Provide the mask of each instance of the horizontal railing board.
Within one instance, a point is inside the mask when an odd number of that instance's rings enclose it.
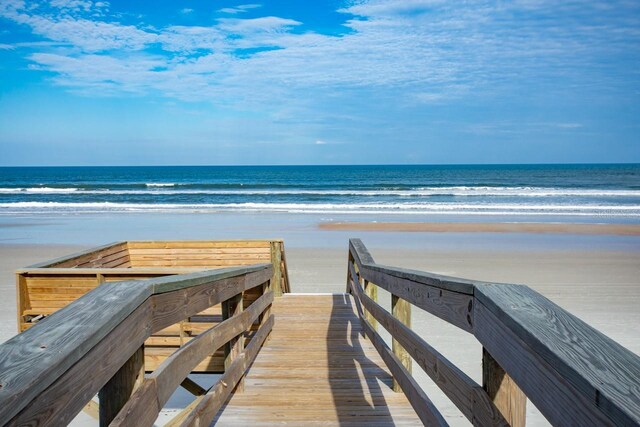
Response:
[[[557,424],[640,425],[640,358],[636,355],[526,286],[474,281],[376,265],[361,241],[353,238],[350,242],[350,252],[363,277],[397,295],[397,287],[388,286],[390,281],[400,279],[405,280],[404,298],[412,302],[410,282],[472,296],[469,307],[471,331],[550,421]],[[367,258],[371,263],[360,262]],[[379,272],[378,278],[371,272]]]
[[[252,364],[265,340],[273,328],[275,321],[274,315],[272,313],[261,325],[259,329],[245,349],[233,361],[222,376],[205,395],[199,398],[197,403],[181,425],[188,426],[209,425],[215,416],[229,396],[249,366]]]
[[[425,425],[433,426],[437,425],[442,426],[447,426],[448,424],[433,403],[411,375],[404,367],[398,358],[388,347],[382,338],[372,327],[363,316],[360,318],[364,332],[376,349],[407,398],[418,416]],[[355,281],[351,281],[351,288],[357,300],[360,300],[362,295],[355,285]]]
[[[494,406],[486,392],[474,381],[431,346],[412,330],[394,317],[382,307],[366,295],[358,283],[354,281],[351,286],[357,288],[357,298],[374,317],[409,354],[424,371],[458,408],[469,421],[478,422],[482,425],[507,425],[499,410]]]
[[[640,358],[635,354],[536,292],[525,286],[509,285],[486,285],[477,287],[476,294],[477,299],[535,353],[543,359],[574,387],[615,422],[621,424],[640,423]]]
[[[469,295],[473,295],[475,286],[485,282],[480,282],[440,275],[430,273],[426,273],[415,270],[399,268],[377,264],[373,265],[364,265],[368,269],[391,276],[404,279],[423,284],[447,291]]]
[[[43,262],[34,264],[27,267],[25,269],[43,268],[50,267],[54,267],[58,264],[83,257],[88,255],[95,254],[99,252],[110,248],[117,245],[126,244],[126,242],[122,241],[116,241],[118,242],[113,242],[97,247],[90,248],[82,251],[50,260]]]
[[[148,279],[144,281],[113,282],[99,287],[81,297],[73,304],[68,305],[39,322],[38,327],[32,328],[16,336],[0,346],[0,382],[3,386],[0,390],[0,419],[10,419],[43,390],[80,359],[139,306],[152,295],[158,295],[263,270],[267,270],[267,277],[271,272],[271,266],[268,264],[251,267],[233,268],[193,273],[179,277],[172,276]]]
[[[163,267],[137,267],[135,268],[33,268],[25,268],[16,270],[16,274],[23,274],[31,276],[59,276],[78,275],[95,276],[96,274],[109,275],[138,275],[142,276],[150,274],[166,275],[177,274],[183,274],[201,271],[205,268]]]
[[[420,308],[468,332],[473,332],[473,296],[468,294],[455,292],[416,282],[412,280],[395,276],[391,276],[367,266],[363,266],[361,270],[361,277]]]
[[[273,292],[269,292],[261,297],[256,304],[252,305],[239,315],[228,319],[195,338],[172,354],[148,377],[144,381],[140,388],[135,391],[128,402],[122,409],[111,425],[116,426],[139,425],[153,425],[160,411],[177,388],[198,363],[210,353],[212,349],[218,349],[231,339],[247,329],[273,300]]]
[[[226,248],[235,247],[240,248],[244,247],[251,248],[259,248],[264,247],[269,248],[270,242],[278,240],[227,240],[229,241],[213,240],[209,241],[205,240],[190,240],[186,241],[131,241],[127,242],[129,249],[156,248],[176,249],[183,248]]]

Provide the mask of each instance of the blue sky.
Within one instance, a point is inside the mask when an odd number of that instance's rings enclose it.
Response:
[[[640,1],[443,1],[437,0],[373,1],[168,1],[0,0],[0,165],[283,164],[640,162]]]

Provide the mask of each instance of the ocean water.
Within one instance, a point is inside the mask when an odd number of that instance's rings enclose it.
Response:
[[[167,212],[180,213],[251,212],[366,216],[379,215],[410,219],[422,215],[456,216],[463,215],[549,217],[556,218],[566,216],[602,219],[640,219],[640,164],[619,165],[515,165],[493,166],[437,166],[415,165],[393,166],[333,166],[143,167],[56,167],[0,168],[0,215],[150,212]]]

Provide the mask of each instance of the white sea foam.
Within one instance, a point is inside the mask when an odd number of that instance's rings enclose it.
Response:
[[[207,204],[171,204],[165,203],[157,204],[100,202],[80,203],[40,202],[16,202],[12,203],[0,203],[0,213],[8,214],[14,213],[83,212],[91,213],[96,212],[269,212],[341,214],[404,214],[408,215],[423,214],[475,214],[498,215],[598,215],[621,216],[640,216],[640,205],[586,205],[552,204],[533,204],[527,205],[513,204],[423,203],[369,203],[349,204],[319,203],[251,203]]]
[[[115,190],[109,189],[87,190],[79,188],[52,188],[46,187],[24,188],[0,188],[0,193],[17,193],[24,192],[28,193],[87,194],[132,195],[179,195],[183,194],[204,195],[280,195],[345,196],[351,196],[374,197],[378,196],[415,197],[444,196],[491,196],[514,197],[562,197],[566,196],[583,197],[640,197],[640,190],[628,190],[576,189],[529,187],[425,187],[407,190],[342,190],[290,189],[273,190],[249,189],[172,189],[176,184],[168,183],[146,183],[147,187],[154,188],[147,190]]]
[[[146,183],[145,185],[148,187],[172,187],[176,185],[173,183]]]
[[[57,194],[62,193],[73,193],[81,190],[78,188],[63,188],[41,187],[33,187],[31,188],[0,188],[0,194],[5,193],[19,193],[23,192],[28,193],[40,193],[44,194],[55,193]]]

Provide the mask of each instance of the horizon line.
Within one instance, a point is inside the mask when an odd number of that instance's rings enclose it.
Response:
[[[0,165],[0,168],[90,168],[88,167],[101,168],[136,167],[146,168],[163,167],[320,167],[341,166],[346,167],[369,166],[561,166],[616,165],[640,165],[640,162],[552,162],[550,163],[373,163],[351,164],[183,164],[129,165]]]

